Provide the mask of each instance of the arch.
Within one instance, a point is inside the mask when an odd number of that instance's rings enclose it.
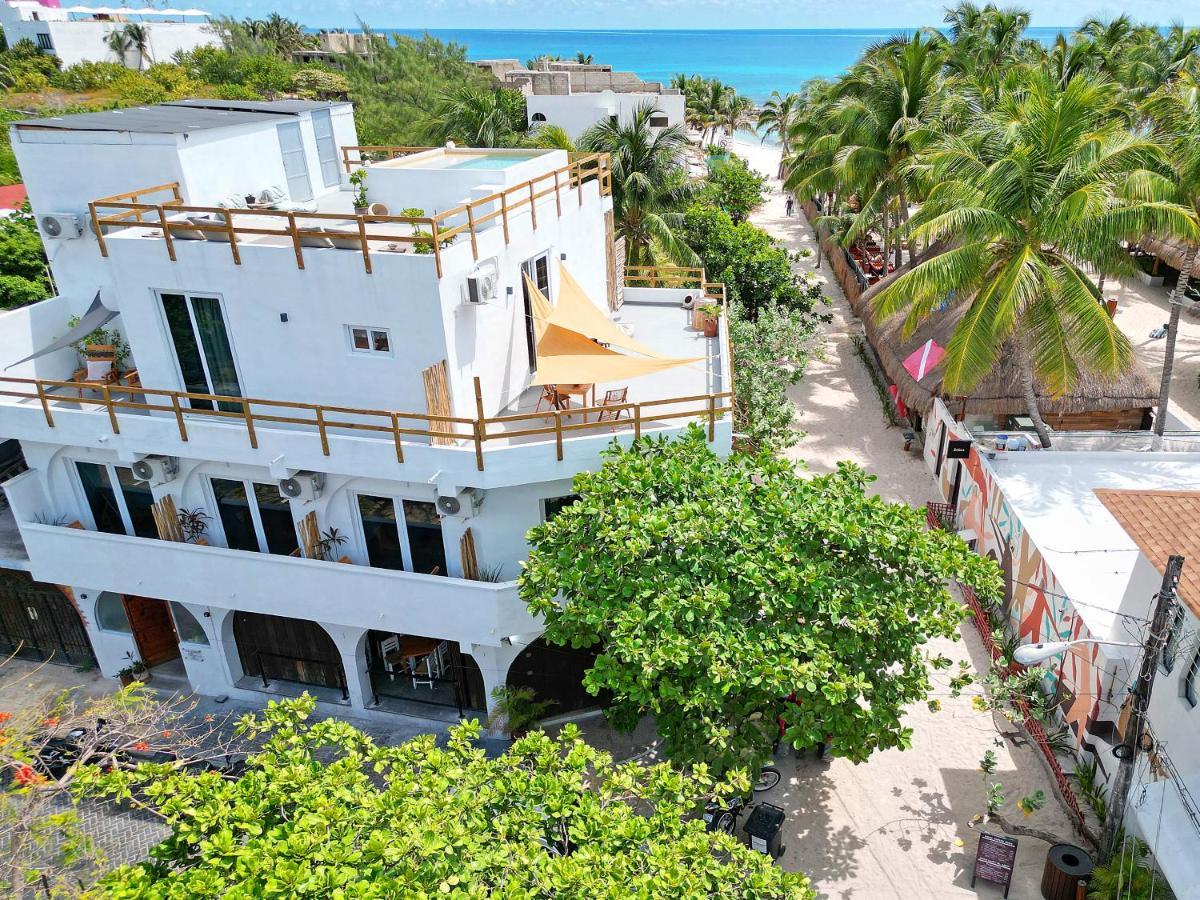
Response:
[[[309,620],[249,612],[238,610],[232,614],[232,635],[243,673],[266,681],[282,681],[340,690],[344,697],[348,695],[346,677],[340,652],[332,637],[319,623]]]
[[[508,687],[530,687],[539,700],[551,700],[555,704],[547,713],[551,716],[594,707],[607,705],[605,696],[596,697],[588,693],[582,683],[583,676],[594,663],[601,647],[579,649],[548,644],[542,636],[525,647],[509,667],[507,682]]]
[[[181,603],[174,601],[169,601],[169,605],[175,624],[177,636],[181,642],[206,645],[210,643],[208,635],[200,622],[192,612]]]
[[[536,123],[546,122],[547,118],[544,113],[536,112],[530,117],[530,121]]]

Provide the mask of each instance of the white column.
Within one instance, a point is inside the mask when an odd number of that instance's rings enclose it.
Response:
[[[489,718],[494,714],[495,701],[492,695],[495,688],[506,684],[509,668],[523,649],[521,646],[493,646],[473,644],[468,645],[460,644],[462,652],[469,652],[479,666],[482,675]]]
[[[374,697],[366,661],[365,640],[368,629],[354,627],[329,625],[321,623],[334,641],[340,654],[346,680],[350,706],[355,709],[364,710],[373,705]]]

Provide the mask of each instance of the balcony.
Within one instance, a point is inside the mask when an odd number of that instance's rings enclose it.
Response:
[[[443,254],[456,243],[469,247],[473,260],[479,260],[481,235],[500,227],[506,245],[516,227],[538,228],[538,218],[561,217],[572,205],[583,206],[586,186],[602,197],[611,195],[609,160],[606,154],[573,154],[566,165],[539,172],[523,172],[524,180],[463,202],[459,201],[468,183],[491,184],[479,170],[465,170],[472,179],[456,187],[451,207],[429,215],[356,214],[348,192],[336,192],[319,199],[317,211],[305,212],[263,208],[231,208],[186,204],[177,181],[101,198],[89,203],[89,213],[102,256],[108,257],[111,239],[150,238],[161,240],[169,260],[176,262],[181,245],[220,243],[227,248],[234,265],[243,265],[243,247],[273,246],[291,251],[300,270],[316,255],[324,253],[354,253],[360,255],[366,273],[373,274],[379,255],[412,253],[431,257],[439,279],[444,276]],[[425,171],[401,172],[394,167],[406,160],[405,154],[445,152],[426,149],[345,147],[342,154],[346,166],[368,164],[370,155],[391,154],[381,165],[389,175],[417,175]],[[426,196],[387,196],[387,208],[401,210],[429,201]],[[358,160],[350,161],[350,151],[359,153]]]
[[[527,389],[497,415],[487,417],[478,403],[472,415],[436,415],[429,412],[358,408],[249,397],[228,397],[125,384],[82,384],[60,380],[0,377],[0,428],[9,438],[115,450],[131,458],[151,453],[245,464],[278,470],[309,470],[422,482],[447,481],[462,487],[502,487],[569,477],[598,465],[600,452],[615,439],[625,444],[644,433],[675,435],[693,422],[701,424],[717,452],[728,452],[732,437],[732,378],[728,323],[722,316],[717,337],[708,338],[687,326],[688,313],[679,307],[682,296],[699,292],[718,300],[725,298],[723,285],[704,282],[700,270],[655,270],[630,274],[618,320],[633,326],[636,334],[672,356],[702,358],[701,362],[633,380],[627,402],[603,408],[536,409],[540,389]],[[206,401],[210,409],[194,408],[194,401]],[[602,411],[616,420],[597,422]],[[597,395],[616,385],[597,385]],[[653,279],[657,287],[633,286]]]
[[[491,583],[310,559],[97,532],[36,522],[42,499],[36,476],[29,472],[5,484],[27,550],[33,578],[50,583],[98,587],[115,592],[166,599],[199,605],[299,618],[352,627],[368,623],[381,630],[412,634],[435,634],[446,639],[497,646],[504,637],[536,631],[540,628],[519,598],[516,582]]]

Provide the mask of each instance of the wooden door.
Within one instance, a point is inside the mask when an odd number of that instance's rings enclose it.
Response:
[[[180,657],[178,639],[166,601],[126,595],[124,599],[127,615],[141,658],[150,667]]]

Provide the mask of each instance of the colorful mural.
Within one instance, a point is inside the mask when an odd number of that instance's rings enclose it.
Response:
[[[926,463],[938,479],[943,497],[951,501],[958,480],[957,509],[960,529],[974,533],[977,553],[994,558],[1004,571],[1006,581],[1005,606],[1009,631],[1027,644],[1046,640],[1072,640],[1091,636],[1038,549],[1006,499],[990,467],[974,445],[966,460],[945,460],[945,445],[949,439],[970,439],[963,424],[956,422],[939,400],[931,411],[931,426],[925,452]],[[1105,663],[1096,644],[1065,654],[1058,669],[1047,669],[1048,686],[1058,694],[1065,722],[1079,741],[1086,740],[1082,732],[1100,718],[1116,720],[1118,710],[1110,704],[1101,704]]]

